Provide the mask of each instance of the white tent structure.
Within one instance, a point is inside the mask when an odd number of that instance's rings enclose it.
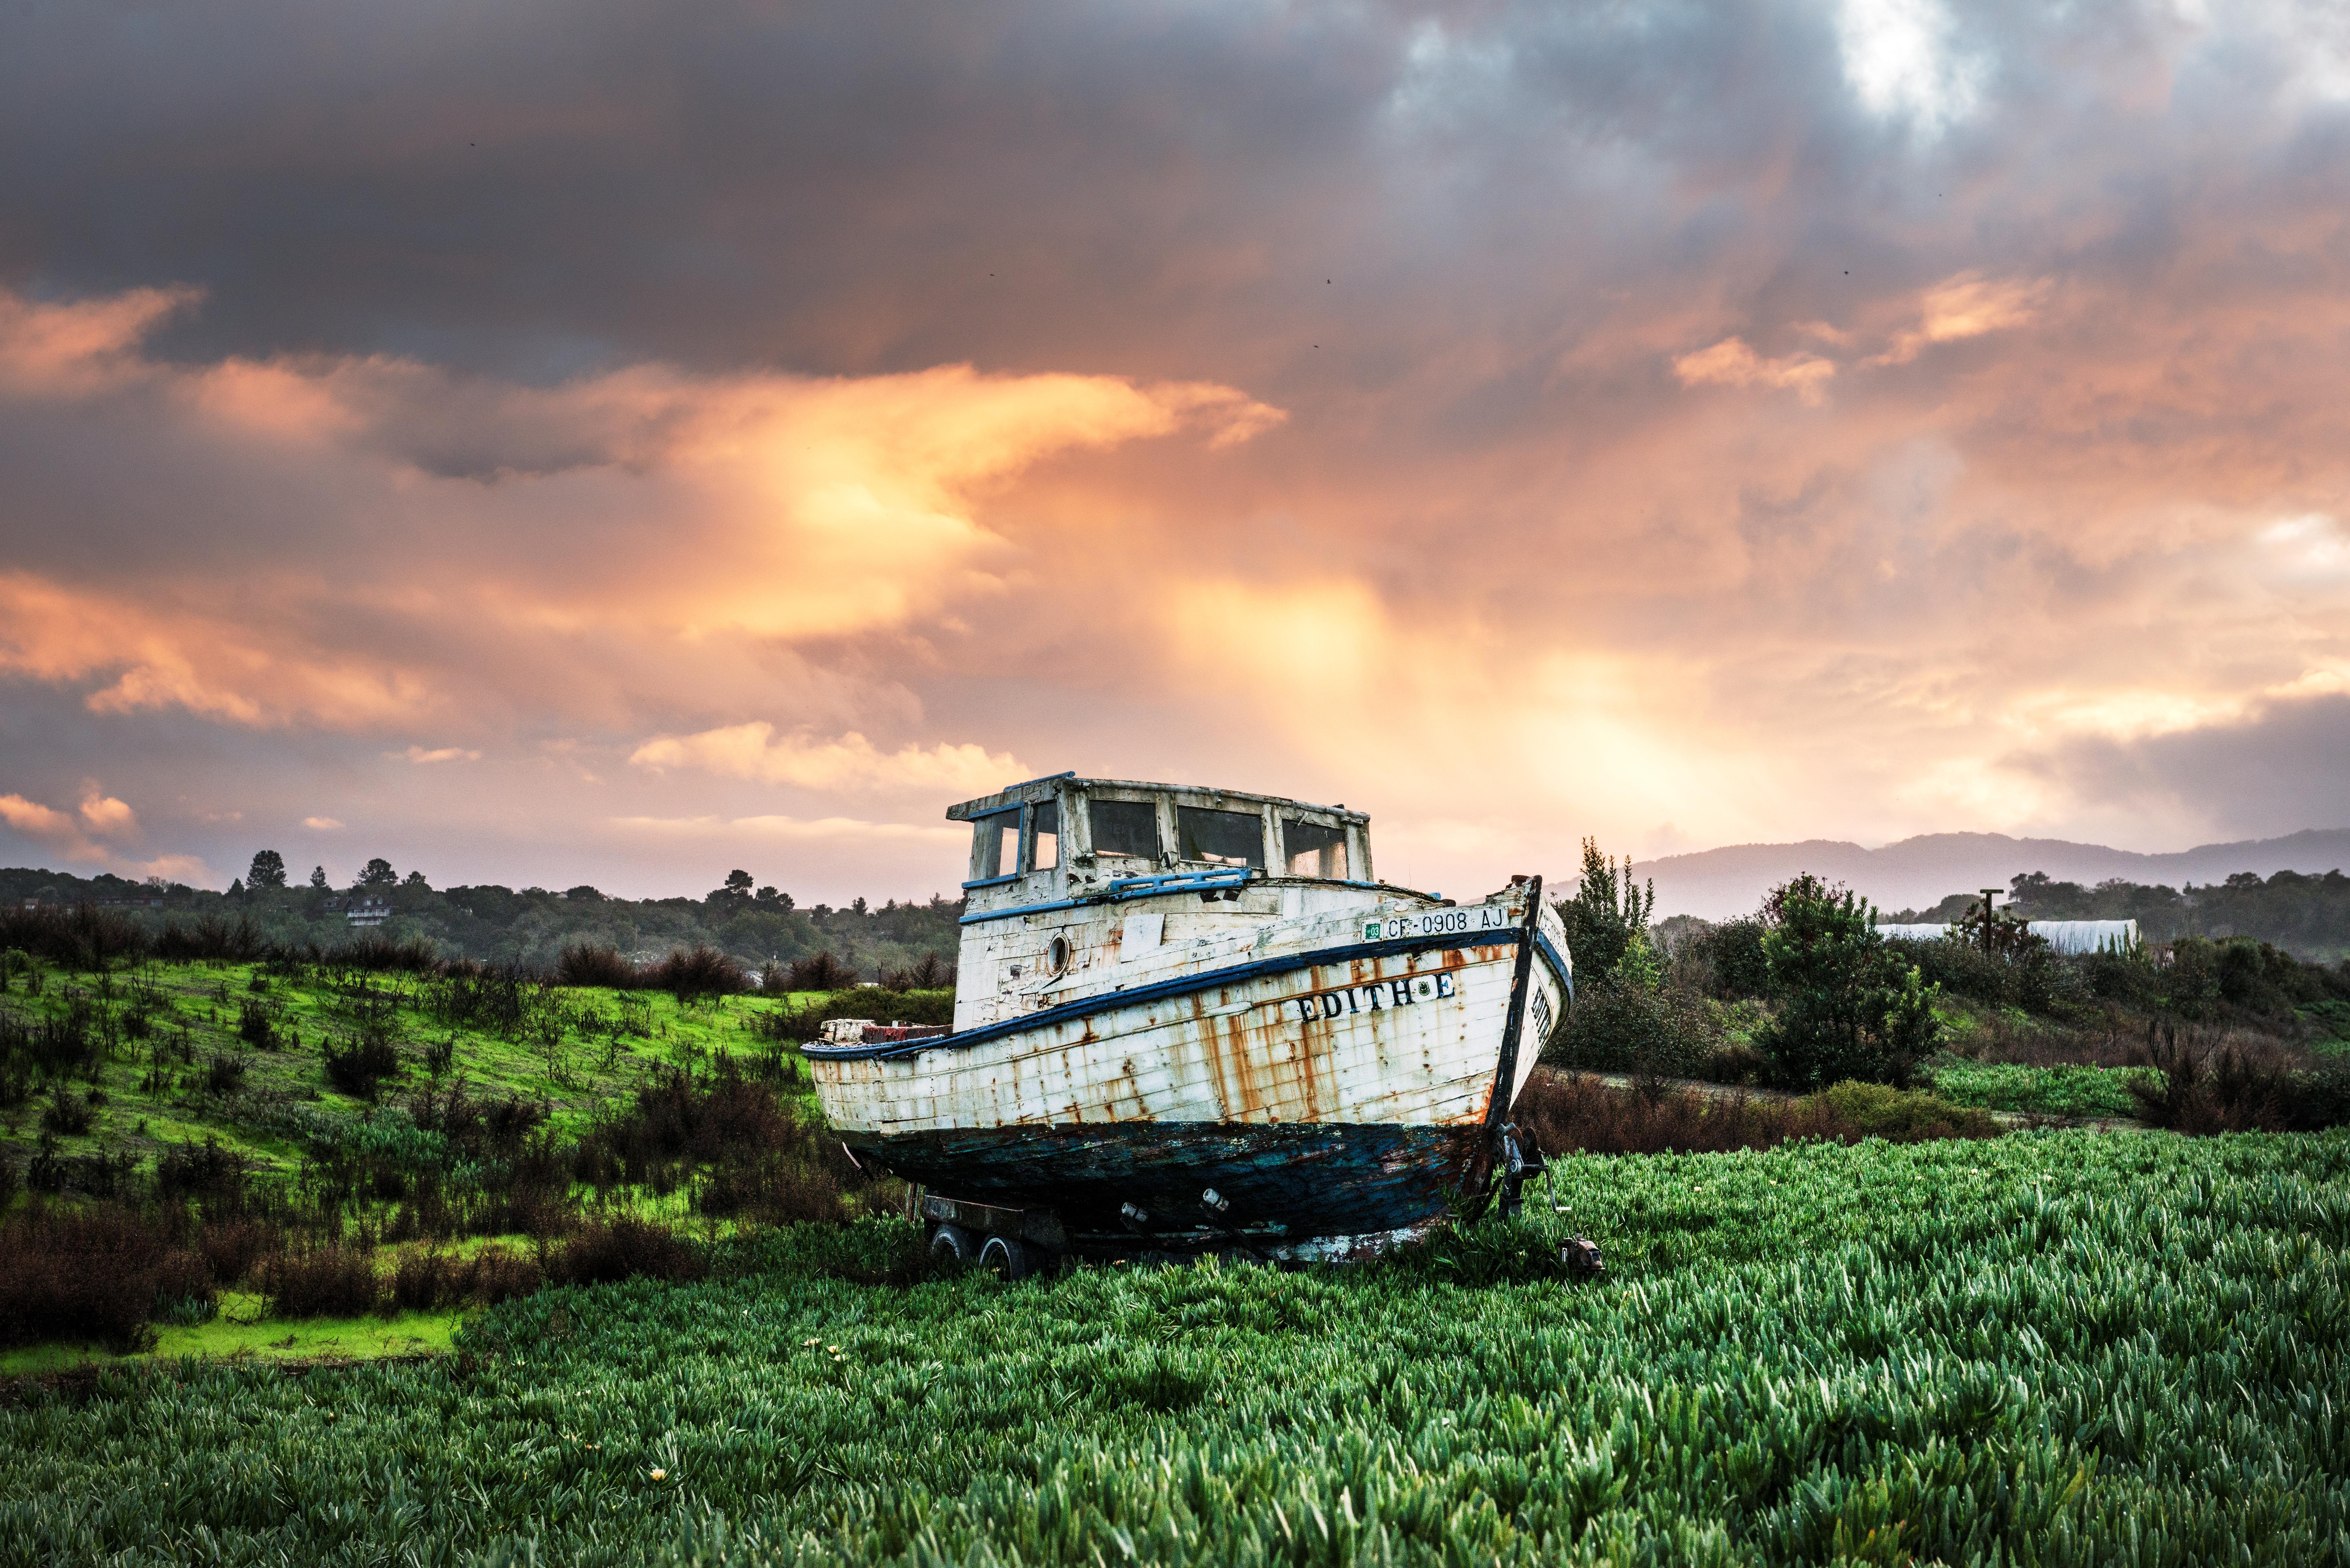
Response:
[[[2113,920],[2050,920],[2027,922],[2028,932],[2047,940],[2054,950],[2065,954],[2090,953],[2108,948],[2126,948],[2138,941],[2138,923],[2133,919]],[[1964,940],[1964,932],[1958,927],[1940,924],[1882,924],[1876,928],[1880,937],[1928,940],[1948,937]]]

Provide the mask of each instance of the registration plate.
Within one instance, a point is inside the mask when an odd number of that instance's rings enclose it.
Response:
[[[1506,909],[1490,905],[1437,909],[1378,919],[1366,919],[1363,928],[1365,940],[1374,940],[1513,929],[1518,923]]]

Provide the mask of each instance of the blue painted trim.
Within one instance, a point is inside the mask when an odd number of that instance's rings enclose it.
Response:
[[[960,885],[963,890],[990,888],[1021,880],[1025,873],[1014,873],[984,879],[966,881]]]
[[[1537,926],[1534,930],[1537,950],[1561,979],[1566,989],[1571,1002],[1575,990],[1571,965],[1546,935]]]
[[[1490,931],[1400,939],[1346,945],[1205,971],[1130,990],[1108,992],[957,1033],[898,1044],[829,1046],[813,1043],[802,1048],[804,1056],[834,1061],[888,1059],[917,1055],[928,1051],[960,1049],[1128,1007],[1184,995],[1206,989],[1339,962],[1477,946],[1515,946],[1523,939],[1523,927],[1512,927]]]
[[[1103,892],[1080,898],[1035,903],[977,912],[960,918],[959,925],[967,926],[1035,913],[1053,911],[1101,902],[1116,902],[1157,895],[1218,890],[1243,887],[1254,874],[1253,867],[1226,872],[1206,873],[1170,873],[1144,877],[1118,879],[1108,884]],[[964,888],[995,886],[1017,877],[1000,877],[988,882],[962,884]]]
[[[1237,867],[1202,872],[1171,872],[1114,880],[1106,885],[1106,896],[1114,901],[1161,893],[1213,890],[1242,886],[1256,875],[1254,867]]]

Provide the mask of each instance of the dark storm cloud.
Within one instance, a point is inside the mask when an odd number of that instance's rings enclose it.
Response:
[[[1547,348],[1592,328],[1613,306],[1592,291],[1697,284],[1775,320],[1823,316],[1932,275],[1916,231],[2105,107],[2094,87],[2147,65],[2136,7],[2091,8],[2060,22],[2032,7],[1970,11],[1960,34],[1996,109],[2032,115],[2024,131],[1969,130],[1915,157],[1906,119],[1872,115],[1846,91],[1834,12],[1812,5],[1608,7],[954,6],[537,5],[143,11],[68,5],[21,10],[7,26],[5,266],[21,281],[94,292],[172,278],[209,289],[204,315],[171,341],[185,352],[388,351],[531,375],[650,358],[860,372],[947,361],[1230,376],[1321,353],[1372,384],[1410,375],[1430,345],[1462,332],[1528,334]],[[1517,408],[1523,397],[1472,399],[1468,421]]]
[[[2334,693],[2265,702],[2243,719],[2130,740],[2078,739],[2042,755],[2012,759],[2019,769],[2054,777],[2082,796],[2124,805],[2186,812],[2226,833],[2250,836],[2282,835],[2301,829],[2350,827],[2350,696]]]

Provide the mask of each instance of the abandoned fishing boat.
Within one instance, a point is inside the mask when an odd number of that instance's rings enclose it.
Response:
[[[974,828],[951,1033],[922,1033],[837,1020],[806,1052],[825,1113],[856,1158],[924,1187],[935,1245],[1021,1274],[1050,1253],[1232,1250],[1284,1259],[1344,1256],[1419,1234],[1446,1215],[1481,1210],[1498,1179],[1513,1181],[1523,1152],[1507,1116],[1573,986],[1565,931],[1532,877],[1468,904],[1376,881],[1366,815],[1253,794],[1063,775],[1018,784],[946,812]]]

